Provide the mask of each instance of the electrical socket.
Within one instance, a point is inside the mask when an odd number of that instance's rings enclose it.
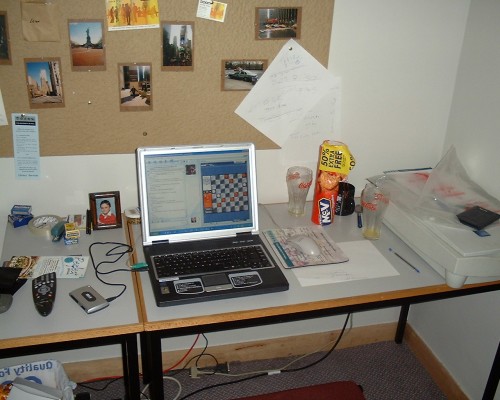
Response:
[[[218,364],[216,370],[217,372],[226,374],[229,373],[229,363],[227,362],[223,364]]]

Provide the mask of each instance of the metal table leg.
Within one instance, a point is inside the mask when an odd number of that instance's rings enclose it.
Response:
[[[147,358],[147,368],[149,369],[150,387],[149,394],[151,400],[164,400],[163,375],[162,355],[161,340],[161,334],[158,332],[145,332],[144,334],[146,337],[148,351]]]
[[[397,327],[395,338],[395,342],[399,344],[402,344],[405,329],[410,306],[411,305],[407,304],[401,306],[400,314]]]
[[[498,386],[500,379],[500,343],[499,343],[490,373],[483,395],[482,400],[493,400],[495,396]]]
[[[122,356],[124,379],[124,383],[126,391],[126,398],[129,400],[135,400],[140,398],[140,385],[138,361],[137,337],[136,334],[130,334],[125,336],[122,342]]]

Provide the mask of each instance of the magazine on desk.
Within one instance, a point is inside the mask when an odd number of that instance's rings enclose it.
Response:
[[[348,261],[348,258],[340,248],[324,231],[322,227],[297,227],[295,228],[272,229],[263,231],[264,236],[277,256],[284,268],[291,268],[343,263]],[[316,244],[321,250],[321,254],[313,256],[311,255],[305,255],[294,246],[290,241],[291,238],[298,235],[303,235],[313,239]]]
[[[87,268],[89,257],[87,256],[13,256],[9,262],[8,260],[6,267],[23,268],[19,278],[24,279],[34,278],[51,272],[56,272],[57,278],[79,278],[84,277]]]

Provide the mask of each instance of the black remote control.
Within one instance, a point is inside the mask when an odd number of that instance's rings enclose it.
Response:
[[[56,292],[56,272],[51,272],[32,279],[32,290],[34,303],[37,310],[42,316],[46,316],[50,314],[52,310],[55,298]]]

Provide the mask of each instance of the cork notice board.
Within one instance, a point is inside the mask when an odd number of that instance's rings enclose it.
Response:
[[[277,148],[277,145],[234,113],[248,91],[234,90],[222,90],[223,60],[267,60],[268,66],[287,40],[256,40],[256,9],[264,7],[301,8],[300,37],[294,39],[323,65],[327,65],[334,4],[333,0],[306,1],[290,0],[286,1],[226,0],[227,7],[224,23],[196,17],[198,0],[158,0],[160,21],[186,21],[192,23],[193,37],[193,68],[181,70],[162,68],[162,28],[133,30],[107,31],[106,0],[54,0],[59,9],[58,15],[59,41],[34,42],[23,39],[21,4],[16,0],[0,0],[0,11],[6,12],[12,64],[0,65],[0,84],[9,126],[0,126],[0,157],[13,157],[11,113],[38,113],[41,156],[99,154],[125,154],[134,152],[137,147],[163,145],[242,141],[253,141],[259,149]],[[105,55],[105,69],[73,70],[70,52],[68,20],[102,20]],[[27,90],[25,59],[54,59],[58,59],[64,96],[64,106],[53,108],[31,108]],[[153,106],[137,112],[120,112],[120,66],[135,63],[150,66]],[[124,3],[133,0],[120,0]]]

